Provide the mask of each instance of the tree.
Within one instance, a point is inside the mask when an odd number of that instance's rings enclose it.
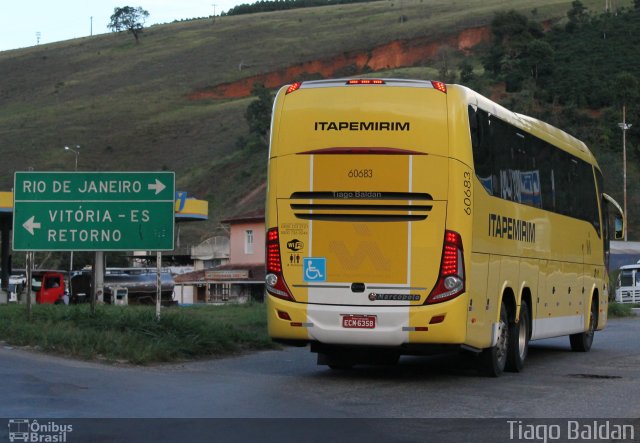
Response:
[[[491,29],[493,37],[493,44],[488,55],[485,59],[484,64],[486,69],[497,74],[502,72],[507,73],[515,68],[522,55],[525,51],[527,46],[532,40],[544,37],[544,33],[539,23],[533,21],[529,21],[526,16],[519,13],[514,10],[496,13],[491,23]]]
[[[543,40],[533,40],[526,45],[526,54],[528,62],[531,68],[531,73],[535,81],[537,82],[540,74],[551,67],[554,55],[554,51],[551,45],[547,42]]]
[[[475,78],[473,70],[473,65],[468,59],[464,59],[459,66],[459,70],[460,82],[465,85],[469,85]]]
[[[589,18],[587,11],[587,9],[582,2],[578,0],[573,0],[571,9],[566,13],[569,20],[566,26],[566,31],[573,32],[580,25],[587,23]]]
[[[149,15],[149,12],[140,7],[135,8],[128,6],[120,8],[114,8],[114,12],[110,19],[108,26],[113,32],[118,32],[126,30],[132,33],[137,43],[140,35],[143,31],[143,26],[146,19]]]
[[[614,76],[613,81],[614,89],[613,87],[615,104],[622,106],[626,106],[627,104],[636,102],[639,97],[639,81],[633,74],[627,71],[622,71]]]
[[[496,13],[491,23],[491,29],[493,37],[493,44],[483,60],[483,64],[486,70],[505,80],[507,91],[512,92],[519,91],[527,77],[536,75],[528,65],[527,57],[529,49],[539,49],[531,43],[543,39],[544,33],[540,24],[531,20],[514,10]]]
[[[456,79],[456,73],[452,68],[450,60],[454,57],[454,49],[445,46],[440,49],[438,54],[439,58],[438,65],[439,63],[438,72],[438,80],[447,83],[455,83]]]
[[[249,134],[238,138],[236,145],[239,149],[245,149],[248,151],[260,151],[268,149],[268,133],[270,129],[272,107],[273,103],[273,97],[272,92],[261,83],[255,83],[252,88],[252,95],[257,98],[250,103],[245,112],[245,118],[249,128]]]
[[[245,117],[248,124],[250,132],[265,137],[270,128],[272,105],[273,101],[272,92],[260,83],[255,83],[252,88],[252,95],[256,97],[257,99],[251,102],[246,110]]]

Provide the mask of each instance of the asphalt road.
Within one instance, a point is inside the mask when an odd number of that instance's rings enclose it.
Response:
[[[414,431],[421,419],[464,419],[493,418],[498,420],[481,421],[504,431],[506,420],[514,417],[540,420],[585,418],[606,419],[640,418],[640,318],[612,319],[605,330],[597,333],[590,353],[574,353],[569,350],[568,337],[532,342],[524,373],[507,373],[496,379],[481,377],[474,369],[472,358],[456,355],[432,357],[403,357],[396,367],[360,367],[347,371],[334,371],[315,364],[315,356],[305,348],[288,348],[223,359],[146,367],[121,366],[70,360],[0,345],[0,418],[44,418],[56,420],[134,418],[121,427],[140,431],[143,418],[179,418],[171,430],[186,425],[192,431],[204,425],[205,436],[212,421],[195,421],[200,418],[235,419],[314,419],[314,423],[333,423],[335,430],[346,424],[344,437],[359,419],[365,420],[356,427],[386,440],[415,441],[398,430],[397,422],[410,423]],[[472,432],[476,420],[443,420],[447,432]],[[385,424],[383,430],[370,426],[372,420]],[[215,420],[219,427],[236,421]],[[262,425],[275,422],[268,420],[253,420]],[[152,429],[163,420],[150,420]],[[297,420],[295,424],[303,429],[305,421]],[[98,428],[99,420],[88,421]],[[461,428],[460,423],[466,423],[471,429]],[[107,420],[103,424],[108,430],[111,422]],[[0,442],[4,432],[0,426]],[[103,441],[121,441],[107,438]],[[325,421],[316,419],[342,419]]]

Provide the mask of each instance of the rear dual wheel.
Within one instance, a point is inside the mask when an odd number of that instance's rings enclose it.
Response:
[[[504,301],[501,305],[500,318],[498,326],[496,345],[490,348],[483,350],[480,356],[480,371],[486,376],[496,377],[502,374],[505,370],[515,372],[520,372],[524,365],[524,361],[528,353],[528,346],[530,335],[530,315],[527,301],[523,300],[521,304],[519,319],[517,323],[509,319],[509,311]]]
[[[589,324],[587,331],[580,333],[570,335],[570,343],[572,351],[577,352],[588,352],[592,345],[598,319],[598,308],[597,301],[594,297],[592,301],[591,306]]]
[[[509,344],[508,311],[504,302],[501,304],[500,317],[498,324],[497,337],[495,346],[483,350],[480,356],[480,372],[487,376],[496,377],[502,374],[506,366],[507,358],[507,352]]]
[[[530,317],[528,304],[526,300],[521,301],[519,318],[517,323],[513,322],[509,324],[510,334],[511,339],[509,345],[507,359],[506,370],[512,372],[519,372],[523,369],[525,360],[528,353],[528,347],[530,335]]]

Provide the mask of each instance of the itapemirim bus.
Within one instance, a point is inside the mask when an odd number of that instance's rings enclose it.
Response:
[[[603,191],[602,174],[593,155],[582,142],[560,130],[535,119],[509,111],[466,87],[428,81],[384,79],[342,79],[296,83],[281,88],[274,103],[268,170],[266,280],[269,333],[275,341],[310,346],[319,363],[342,369],[360,363],[394,363],[402,354],[423,354],[452,347],[477,353],[480,370],[495,377],[505,370],[521,371],[530,340],[569,335],[572,350],[589,351],[595,331],[606,327],[609,290],[607,268],[609,224],[606,206],[615,208],[617,226],[623,217],[620,206]]]

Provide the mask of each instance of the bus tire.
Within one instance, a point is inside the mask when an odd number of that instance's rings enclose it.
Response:
[[[509,322],[509,338],[506,367],[506,370],[512,372],[518,372],[522,371],[528,352],[528,348],[530,333],[530,317],[528,304],[526,300],[522,300],[520,309],[519,322]]]
[[[598,313],[597,298],[592,299],[588,331],[583,332],[570,335],[570,343],[572,351],[577,352],[588,352],[591,348],[598,319]]]
[[[498,332],[497,342],[495,346],[483,350],[479,356],[480,372],[484,375],[492,377],[497,377],[502,374],[506,366],[508,353],[509,339],[509,330],[508,311],[504,302],[502,302],[500,310],[500,318]]]

